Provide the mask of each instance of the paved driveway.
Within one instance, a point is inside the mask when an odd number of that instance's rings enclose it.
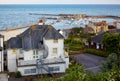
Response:
[[[76,55],[71,55],[71,57],[74,57],[76,61],[80,64],[83,64],[85,68],[85,70],[90,70],[94,73],[98,72],[100,70],[99,66],[100,67],[102,63],[106,61],[106,58],[94,55],[90,54],[74,54]]]
[[[0,74],[0,81],[8,81],[8,77],[7,74]]]

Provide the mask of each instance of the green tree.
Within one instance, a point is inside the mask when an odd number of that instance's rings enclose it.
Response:
[[[112,34],[109,33],[105,34],[105,35],[102,42],[106,47],[106,51],[110,54],[106,63],[103,64],[102,69],[104,71],[110,70],[115,66],[116,66],[120,67],[120,33],[118,34]]]
[[[108,34],[105,34],[102,42],[106,47],[106,51],[110,53],[116,53],[116,54],[120,52],[120,47],[119,42],[120,44],[119,34],[112,34],[106,33]]]
[[[106,47],[106,51],[109,53],[116,53],[117,55],[118,61],[120,58],[120,33],[118,34],[110,34],[109,33],[105,34],[105,35],[102,42],[105,46]]]

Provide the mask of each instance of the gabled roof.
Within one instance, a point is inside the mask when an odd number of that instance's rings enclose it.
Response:
[[[102,33],[92,38],[92,42],[99,43],[101,43],[103,39],[105,34],[108,33],[120,33],[120,29],[113,29],[115,30],[111,30],[107,32]]]
[[[99,43],[101,43],[105,34],[106,33],[102,33],[92,38],[92,42]]]
[[[38,49],[43,48],[43,38],[48,39],[63,39],[63,37],[56,29],[49,25],[34,25],[32,26],[25,31],[21,34],[19,35],[15,38],[13,39],[15,40],[9,40],[10,42],[8,42],[9,48],[14,47],[15,48],[16,46],[16,49],[18,45],[14,46],[14,44],[13,46],[11,42],[16,41],[17,41],[18,38],[22,40],[22,43],[21,44],[23,49],[25,50],[34,49]]]
[[[45,34],[44,35],[45,39],[63,39],[64,37],[55,29],[51,26],[48,26],[48,28]]]
[[[22,40],[18,37],[14,37],[10,39],[7,41],[7,48],[12,48],[13,49],[18,48],[22,48]]]

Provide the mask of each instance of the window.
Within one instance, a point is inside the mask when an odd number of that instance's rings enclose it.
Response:
[[[53,48],[53,54],[57,54],[57,48]]]
[[[54,39],[53,41],[54,43],[58,43],[58,39]]]
[[[91,41],[91,45],[94,45],[93,41],[92,43]]]
[[[34,50],[33,53],[33,57],[34,59],[38,59],[38,50]]]
[[[49,71],[59,71],[60,70],[59,66],[55,66],[57,67],[49,67]]]
[[[36,69],[34,68],[32,69],[24,69],[24,74],[27,74],[36,73]]]
[[[21,49],[20,50],[20,54],[23,54],[24,51]]]

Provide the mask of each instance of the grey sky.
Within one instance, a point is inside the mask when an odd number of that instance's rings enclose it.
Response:
[[[120,0],[0,0],[0,4],[34,4],[32,3],[37,4],[120,4]]]

